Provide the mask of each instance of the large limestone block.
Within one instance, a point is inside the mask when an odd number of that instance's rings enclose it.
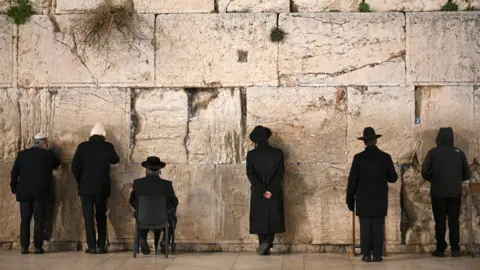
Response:
[[[4,242],[13,241],[19,241],[19,235],[20,219],[19,206],[16,201],[15,196],[11,194],[10,183],[10,171],[13,166],[13,163],[2,163],[0,166],[0,194],[2,194],[0,202],[0,222],[2,225],[2,230],[0,230],[0,241]]]
[[[407,53],[408,57],[407,62],[407,82],[419,84],[480,82],[480,53],[478,53],[480,46],[480,36],[476,34],[480,24],[480,17],[478,12],[445,13],[411,13],[407,14]]]
[[[178,14],[158,15],[156,37],[157,42],[156,53],[156,86],[169,87],[187,86],[194,87],[269,85],[277,85],[277,45],[269,41],[270,29],[276,25],[276,14],[236,14],[196,14],[192,15]]]
[[[475,144],[476,139],[474,135],[474,107],[473,86],[452,86],[436,87],[432,86],[430,87],[417,87],[415,92],[416,112],[416,117],[418,117],[420,122],[415,128],[416,153],[420,161],[422,162],[430,149],[436,146],[435,140],[440,127],[452,127],[454,131],[455,141],[456,146],[465,152],[470,162],[473,161],[474,152],[476,147]]]
[[[475,144],[474,157],[478,160],[480,160],[480,144],[479,146],[480,140],[480,86],[475,86],[474,89],[474,128]]]
[[[284,42],[280,44],[279,61],[280,84],[289,86],[302,85],[310,86],[339,84],[344,85],[400,85],[405,84],[405,33],[404,29],[405,19],[401,13],[333,13],[299,14],[281,14],[279,24],[288,34]]]
[[[347,123],[345,93],[343,89],[331,87],[322,87],[316,88],[310,87],[288,88],[247,88],[247,136],[257,124],[269,127],[272,131],[273,135],[271,140],[274,145],[280,147],[285,153],[287,163],[307,163],[311,164],[322,163],[346,163],[346,147]]]
[[[0,154],[0,162],[4,163],[9,162],[14,162],[17,153],[20,149],[21,143],[21,134],[20,109],[18,105],[19,95],[19,91],[16,89],[0,89],[0,132],[3,142],[1,145]]]
[[[113,41],[105,51],[98,51],[81,43],[79,34],[75,27],[82,17],[75,15],[61,15],[59,16],[32,16],[27,24],[19,28],[19,81],[21,86],[30,87],[55,86],[77,86],[92,85],[117,86],[121,85],[138,86],[153,86],[153,65],[154,61],[152,40],[153,35],[154,15],[141,15],[140,20],[141,38],[130,45],[122,38],[120,33],[113,33]]]
[[[391,155],[394,162],[399,163],[409,163],[414,153],[414,88],[402,86],[400,87],[352,87],[347,88],[348,96],[348,160],[351,161],[356,153],[363,151],[365,144],[361,141],[356,139],[362,136],[363,129],[370,126],[374,128],[378,134],[384,135],[379,140],[379,147]]]
[[[128,160],[129,155],[130,133],[130,91],[125,89],[108,88],[73,88],[69,89],[59,89],[55,96],[55,109],[53,123],[53,137],[56,144],[61,148],[61,160],[68,161],[72,159],[78,145],[82,142],[88,140],[92,128],[97,122],[103,124],[106,130],[107,136],[107,140],[113,144],[122,162]]]
[[[360,2],[362,1],[358,0],[351,1],[341,0],[292,0],[293,11],[297,12],[308,13],[316,12],[339,11],[358,11]]]
[[[191,112],[192,113],[189,126],[188,160],[190,164],[209,164],[238,163],[242,162],[243,144],[241,94],[240,89],[236,88],[226,89],[208,91],[199,91],[191,92],[192,105]]]
[[[4,86],[8,87],[12,85],[13,81],[13,74],[14,70],[13,68],[14,48],[12,34],[13,36],[13,25],[10,20],[7,16],[0,16],[0,86]]]
[[[345,203],[345,192],[347,184],[346,171],[346,165],[327,165],[320,164],[316,165],[291,165],[287,166],[284,188],[285,198],[286,233],[279,236],[280,242],[284,243],[303,244],[344,244],[351,243],[352,227],[352,216]]]
[[[229,0],[218,0],[218,8],[220,13],[227,12],[261,12],[284,13],[288,13],[290,10],[290,4],[289,0]]]
[[[186,142],[188,118],[188,99],[187,95],[183,90],[177,89],[157,89],[159,90],[140,91],[135,95],[134,102],[134,107],[136,120],[135,131],[135,144],[132,157],[133,162],[139,163],[145,160],[147,156],[154,155],[158,156],[167,163],[187,163],[187,157]]]
[[[214,0],[185,0],[181,1],[175,0],[134,0],[134,5],[137,12],[144,13],[172,13],[193,12],[197,13],[204,12],[210,12],[214,10]],[[57,0],[56,9],[57,13],[65,13],[80,12],[93,9],[103,1],[99,0],[84,0],[80,1],[62,0]],[[127,2],[126,0],[115,0],[114,2],[119,4]]]

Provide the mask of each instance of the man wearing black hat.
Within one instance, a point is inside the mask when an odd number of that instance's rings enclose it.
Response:
[[[129,201],[132,207],[135,207],[136,198],[139,196],[163,196],[167,198],[167,205],[168,209],[175,209],[178,205],[178,201],[173,188],[172,182],[164,179],[160,178],[161,169],[167,165],[155,156],[149,156],[146,161],[142,162],[142,167],[146,168],[146,177],[134,180],[133,185],[133,189],[130,195]],[[139,231],[140,237],[140,242],[141,252],[144,254],[150,254],[150,248],[146,240],[149,230],[147,229],[143,229]],[[169,222],[177,221],[175,211],[171,211],[171,215],[169,217]],[[160,236],[160,230],[154,230],[155,243],[157,243]],[[163,238],[161,242],[161,252],[165,252],[164,242],[165,238],[165,233],[163,233]],[[172,223],[170,223],[170,228],[175,229],[172,225]]]
[[[346,202],[350,210],[354,211],[356,201],[356,213],[360,220],[360,238],[362,254],[362,261],[367,262],[371,261],[372,250],[373,252],[373,261],[378,262],[382,261],[385,222],[388,206],[388,183],[395,183],[398,177],[396,172],[390,155],[382,151],[376,146],[377,140],[382,135],[377,135],[372,127],[368,127],[364,129],[363,136],[357,139],[363,140],[366,146],[364,151],[355,155],[353,160],[349,177],[346,198]]]
[[[251,185],[250,224],[250,234],[258,234],[259,242],[259,247],[256,252],[260,255],[269,255],[274,242],[275,233],[281,233],[285,232],[284,208],[283,203],[283,184],[285,167],[284,162],[284,155],[282,151],[269,145],[268,140],[272,134],[269,128],[261,126],[256,126],[250,135],[250,140],[256,144],[256,148],[248,152],[247,157],[247,175]]]

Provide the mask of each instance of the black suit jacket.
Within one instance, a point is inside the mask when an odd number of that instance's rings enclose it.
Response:
[[[85,196],[92,195],[110,197],[110,164],[117,164],[119,161],[119,157],[112,144],[108,142],[101,136],[94,135],[86,142],[81,143],[77,148],[72,163],[72,172],[78,184],[78,196]]]
[[[346,201],[348,206],[352,209],[356,200],[356,215],[364,217],[381,217],[387,215],[388,205],[388,183],[396,183],[398,176],[396,172],[390,155],[382,151],[376,146],[368,146],[364,151],[355,155],[352,165],[348,181]]]
[[[53,179],[52,170],[56,169],[60,164],[60,162],[52,151],[37,147],[33,147],[22,151],[18,153],[18,154],[11,172],[11,178],[10,185],[12,193],[17,195],[16,196],[17,201],[30,200],[35,200],[41,203],[51,202],[52,196],[52,181]]]
[[[168,209],[172,209],[177,207],[179,203],[174,191],[173,186],[171,181],[166,180],[162,179],[158,176],[154,175],[147,175],[146,177],[134,180],[133,185],[133,189],[130,195],[129,202],[132,207],[136,207],[135,206],[136,197],[141,196],[163,196],[167,198],[168,204],[167,203]]]

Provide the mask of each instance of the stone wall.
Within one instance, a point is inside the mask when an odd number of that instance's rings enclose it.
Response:
[[[457,145],[466,152],[474,170],[473,181],[479,181],[480,98],[480,12],[415,12],[439,10],[446,0],[368,1],[374,13],[355,13],[361,1],[303,0],[183,0],[133,0],[140,17],[142,38],[131,44],[114,41],[106,54],[87,47],[81,50],[74,23],[101,1],[31,0],[36,12],[25,25],[15,26],[6,15],[0,15],[0,132],[3,139],[0,150],[0,243],[18,243],[19,219],[18,206],[9,190],[9,172],[17,152],[31,144],[33,135],[38,132],[46,133],[55,143],[63,164],[55,174],[55,205],[53,211],[53,237],[49,247],[75,248],[85,241],[79,200],[69,166],[76,146],[88,138],[91,127],[101,121],[121,157],[121,163],[112,167],[112,195],[109,201],[109,240],[113,248],[131,247],[134,224],[128,198],[133,180],[144,175],[139,163],[149,155],[158,155],[168,163],[162,175],[172,180],[180,201],[177,238],[184,250],[253,250],[257,239],[248,233],[249,185],[245,175],[245,155],[252,147],[247,134],[259,123],[273,129],[273,144],[282,148],[286,155],[285,204],[287,232],[278,236],[279,248],[289,251],[343,251],[352,241],[352,217],[345,204],[345,191],[351,159],[363,146],[357,139],[365,126],[374,126],[383,136],[379,146],[392,155],[401,179],[390,188],[389,213],[387,220],[387,248],[391,251],[426,251],[434,243],[432,218],[428,192],[429,184],[421,179],[418,166],[434,143],[437,128],[450,125],[455,129]],[[462,244],[468,240],[468,189],[466,185],[462,210]],[[480,203],[473,205],[475,242],[480,243]],[[288,34],[282,43],[270,42],[270,30],[277,25]],[[454,0],[462,8],[480,8],[477,0]],[[0,0],[0,13],[7,10],[12,1]]]

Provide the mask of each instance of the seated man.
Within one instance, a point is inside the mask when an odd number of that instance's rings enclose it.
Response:
[[[160,169],[164,168],[167,165],[157,157],[152,156],[142,163],[142,167],[146,168],[146,177],[134,180],[133,185],[133,189],[130,195],[129,202],[133,208],[135,207],[136,197],[141,196],[165,196],[168,201],[168,210],[173,209],[177,207],[178,201],[173,188],[172,182],[167,180],[162,179],[159,177],[160,173]],[[150,249],[146,240],[149,229],[143,229],[139,231],[140,236],[140,240],[139,240],[141,251],[145,255],[150,253]],[[171,211],[169,218],[170,227],[173,231],[172,221],[176,221],[175,211]],[[155,243],[157,243],[160,235],[160,230],[154,230],[155,238]],[[164,232],[161,244],[161,252],[164,252],[165,247],[164,246],[165,234]]]

